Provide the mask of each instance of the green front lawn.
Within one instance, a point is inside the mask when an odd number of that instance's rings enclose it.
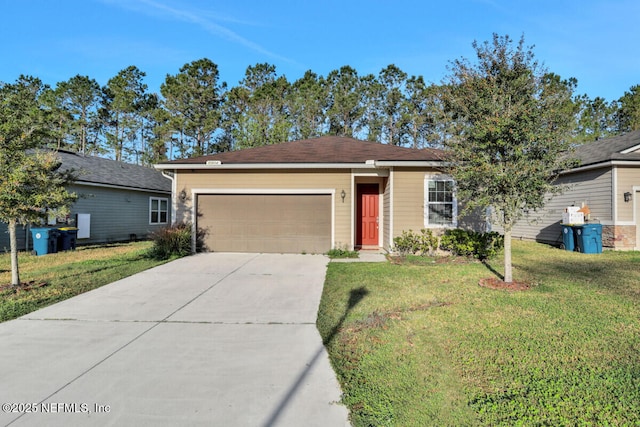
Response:
[[[30,289],[6,287],[11,283],[11,272],[10,255],[6,253],[0,254],[0,322],[19,317],[37,309],[104,285],[166,262],[158,260],[150,256],[151,242],[138,242],[133,243],[102,246],[80,247],[74,251],[59,252],[42,256],[37,256],[26,253],[20,253],[19,262],[21,282],[25,283],[32,282]]]
[[[318,318],[318,327],[327,346],[355,426],[457,426],[480,425],[617,426],[640,425],[640,252],[608,252],[598,255],[572,253],[529,242],[514,242],[515,279],[534,283],[528,291],[492,290],[478,286],[478,279],[494,275],[490,270],[502,271],[501,258],[495,258],[488,267],[480,263],[415,263],[396,265],[388,263],[330,263]]]

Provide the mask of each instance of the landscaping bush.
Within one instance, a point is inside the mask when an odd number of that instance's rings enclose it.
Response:
[[[484,233],[461,229],[447,229],[440,241],[440,248],[449,251],[455,255],[461,256],[472,257],[482,260],[495,256],[504,245],[504,240],[503,236],[495,232]]]
[[[153,233],[151,237],[154,244],[151,250],[152,255],[159,259],[167,259],[175,256],[180,257],[190,255],[192,251],[191,245],[192,241],[192,229],[190,224],[181,223],[163,228]]]
[[[403,231],[401,236],[394,238],[394,251],[404,255],[410,254],[431,255],[438,249],[438,237],[433,234],[432,230],[428,229],[421,229],[420,235],[411,230],[407,231]]]

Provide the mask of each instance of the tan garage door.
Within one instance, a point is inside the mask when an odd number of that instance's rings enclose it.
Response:
[[[226,195],[198,195],[198,229],[204,233],[204,243],[206,250],[224,252],[312,253],[323,253],[331,249],[331,195],[305,194],[286,195],[276,194],[252,194]]]

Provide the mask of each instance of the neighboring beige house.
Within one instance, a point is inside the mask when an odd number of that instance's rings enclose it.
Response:
[[[289,142],[163,163],[155,167],[173,174],[172,218],[177,222],[193,222],[204,236],[205,251],[323,253],[333,248],[375,248],[392,249],[394,237],[401,235],[404,230],[418,231],[423,228],[457,227],[457,203],[451,178],[442,173],[443,152],[435,149],[413,149],[357,140],[349,137],[324,136],[319,138]]]
[[[590,210],[590,221],[603,224],[602,245],[606,248],[621,250],[640,250],[640,130],[623,135],[585,144],[576,149],[575,155],[580,162],[578,166],[561,174],[558,184],[569,184],[567,191],[552,198],[541,211],[531,212],[513,228],[513,238],[533,239],[542,242],[558,245],[562,242],[561,220],[564,209],[569,206],[588,206]]]

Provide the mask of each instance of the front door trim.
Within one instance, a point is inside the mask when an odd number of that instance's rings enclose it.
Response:
[[[379,183],[356,183],[356,236],[355,247],[380,247],[380,227],[381,223],[380,218],[380,190]],[[365,219],[363,215],[367,212],[363,203],[365,199],[371,201],[374,209],[372,215]]]

